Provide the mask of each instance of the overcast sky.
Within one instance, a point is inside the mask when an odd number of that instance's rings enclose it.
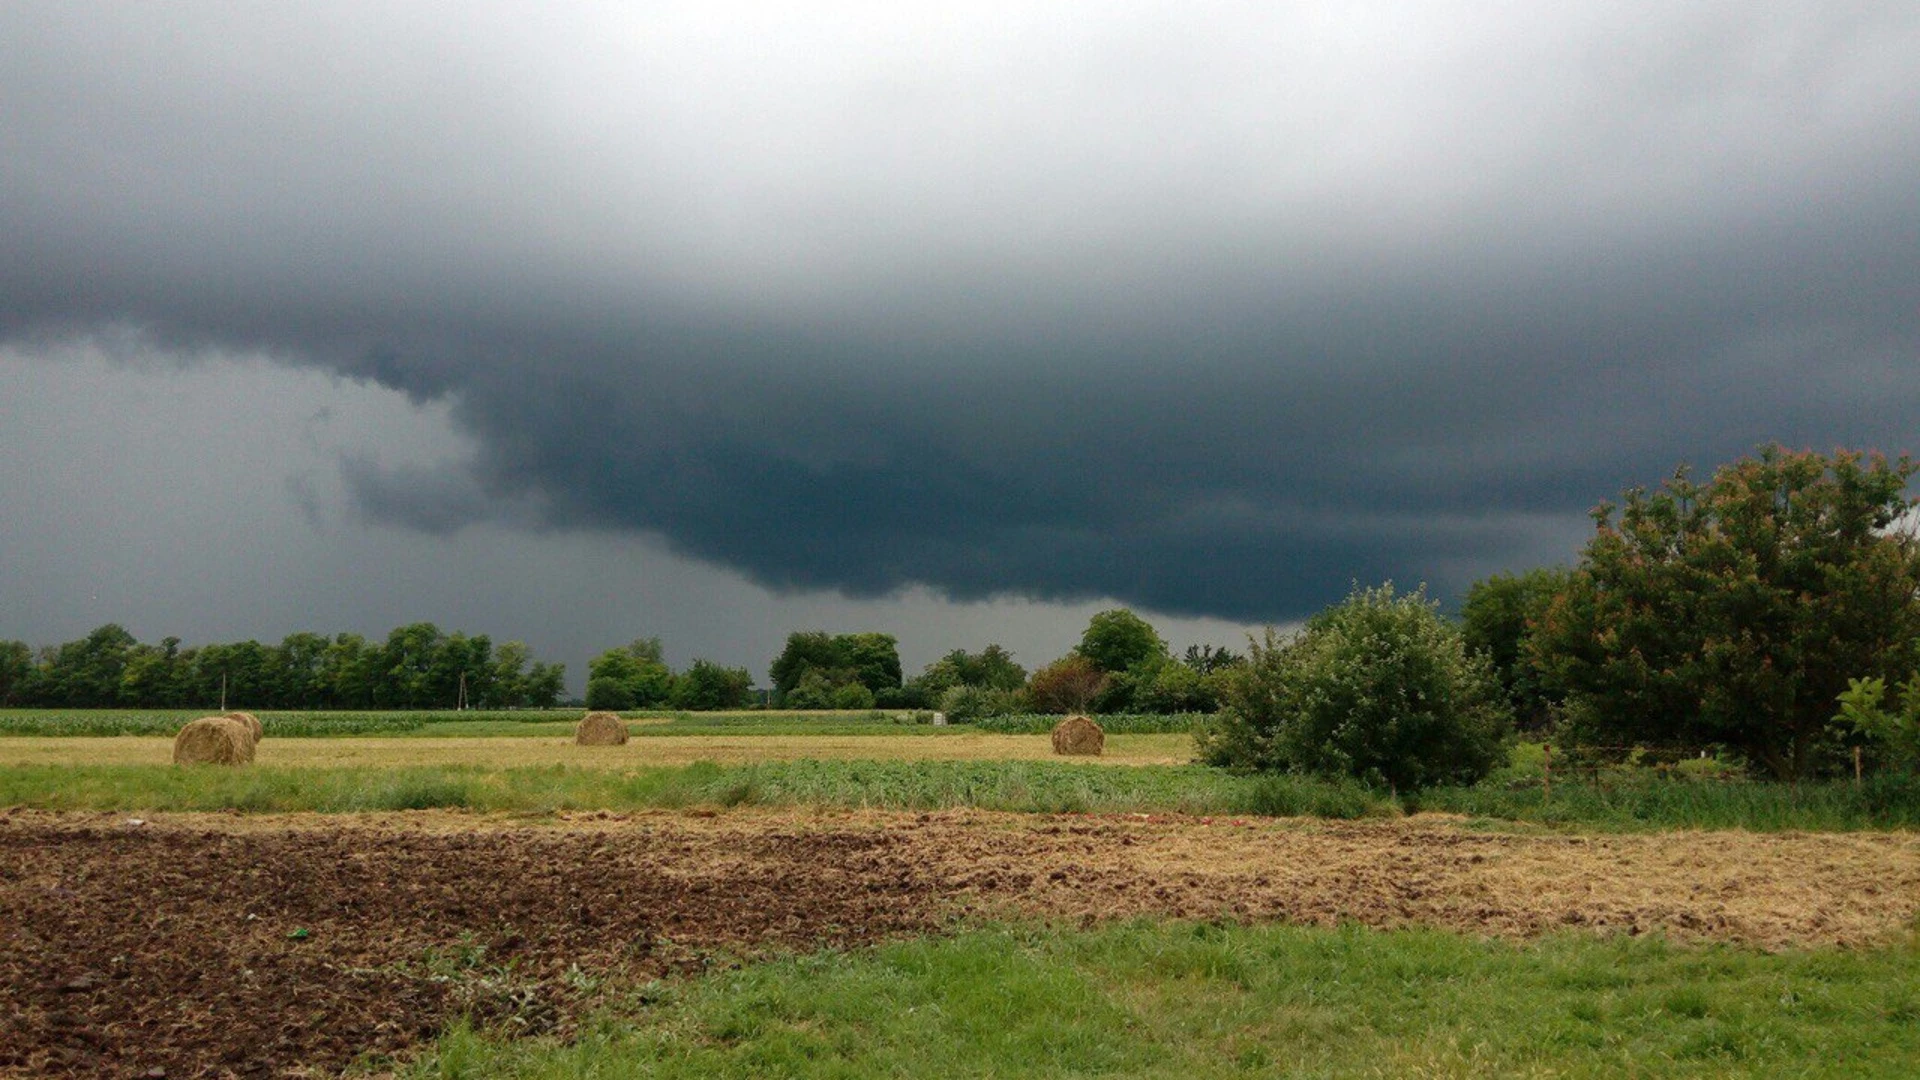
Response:
[[[1121,602],[1147,612],[1177,646],[1300,618],[1363,582],[1427,583],[1444,599],[1488,573],[1573,560],[1593,503],[1691,462],[1706,468],[1766,443],[1910,451],[1920,444],[1920,6],[1899,2],[1091,4],[147,4],[118,1],[0,6],[0,636],[48,644],[118,620],[144,639],[275,640],[293,630],[380,632],[415,619],[527,642],[580,677],[589,654],[638,635],[661,635],[675,664],[700,655],[764,672],[790,629],[883,630],[899,635],[910,671],[949,648],[1003,641],[1031,668],[1066,651],[1092,612]]]

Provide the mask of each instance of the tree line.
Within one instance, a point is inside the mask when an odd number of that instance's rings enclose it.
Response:
[[[0,641],[0,705],[15,707],[86,708],[213,708],[223,703],[236,708],[324,710],[548,707],[558,702],[564,689],[565,665],[534,661],[526,644],[513,640],[495,646],[488,636],[446,632],[424,621],[396,628],[382,641],[370,641],[358,634],[294,633],[273,646],[254,641],[184,647],[176,636],[146,645],[118,624],[106,624],[78,640],[35,651],[20,641]]]
[[[1837,773],[1857,760],[1876,767],[1920,771],[1920,556],[1907,489],[1920,463],[1842,450],[1829,455],[1767,447],[1698,481],[1683,467],[1655,491],[1636,488],[1594,509],[1595,530],[1575,566],[1493,576],[1471,585],[1458,618],[1444,617],[1424,592],[1365,587],[1312,618],[1300,633],[1249,642],[1247,654],[1196,644],[1177,657],[1149,623],[1125,607],[1096,613],[1069,653],[1030,673],[1002,646],[952,650],[909,678],[892,634],[795,631],[769,665],[770,690],[757,692],[750,672],[699,658],[680,673],[667,667],[659,638],[643,638],[592,659],[586,701],[593,708],[931,709],[957,720],[1029,712],[1218,713],[1202,740],[1202,756],[1220,765],[1342,773],[1399,787],[1469,780],[1500,758],[1491,749],[1515,727],[1599,757],[1671,758],[1713,752],[1780,781]],[[175,637],[147,646],[113,623],[80,640],[36,651],[19,642],[0,642],[0,705],[56,707],[205,707],[224,699],[236,707],[314,709],[548,706],[560,700],[565,667],[532,661],[527,648],[413,623],[374,643],[353,635],[293,634],[275,647],[251,641],[184,649]]]
[[[1920,775],[1920,554],[1907,487],[1920,468],[1912,459],[1842,451],[1827,455],[1769,446],[1698,481],[1683,466],[1657,490],[1635,488],[1593,510],[1595,530],[1575,566],[1491,577],[1471,586],[1459,620],[1443,619],[1424,593],[1364,588],[1310,619],[1302,633],[1253,644],[1251,662],[1227,680],[1222,711],[1200,738],[1203,757],[1218,765],[1350,776],[1399,789],[1481,780],[1501,759],[1499,744],[1515,724],[1591,763],[1671,764],[1706,753],[1737,763],[1758,776],[1784,782],[1863,771]]]

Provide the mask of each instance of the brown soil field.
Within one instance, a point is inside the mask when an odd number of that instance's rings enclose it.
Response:
[[[257,750],[256,765],[272,767],[394,767],[416,765],[542,766],[558,764],[605,768],[630,768],[710,761],[725,764],[806,758],[860,760],[1054,760],[1049,736],[967,732],[953,735],[647,736],[621,746],[581,747],[567,736],[296,738],[262,740]],[[155,765],[171,763],[172,739],[165,737],[0,736],[0,765]],[[1103,756],[1073,758],[1076,763],[1124,765],[1183,764],[1193,760],[1193,738],[1184,734],[1108,736]]]
[[[1433,927],[1516,938],[1564,930],[1735,942],[1764,948],[1876,945],[1906,932],[1920,907],[1920,837],[1913,834],[1767,834],[1688,832],[1623,837],[1481,833],[1438,818],[1360,823],[1218,819],[803,811],[597,813],[529,820],[434,812],[356,817],[72,814],[0,811],[0,1074],[26,1076],[327,1076],[363,1055],[405,1052],[462,1011],[519,1032],[565,1031],[593,1003],[597,976],[623,986],[778,950],[847,946],[950,928],[966,918],[1041,917],[1080,923],[1136,916]]]

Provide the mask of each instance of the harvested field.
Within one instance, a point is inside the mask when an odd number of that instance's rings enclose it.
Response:
[[[581,748],[570,736],[484,737],[352,737],[264,740],[255,759],[259,765],[292,767],[449,765],[520,766],[563,764],[615,768],[711,761],[724,764],[809,758],[844,760],[1051,760],[1055,756],[1048,735],[1004,735],[969,731],[951,735],[743,736],[663,736],[635,739],[619,747]],[[171,739],[134,736],[88,737],[0,736],[0,764],[79,765],[164,764],[170,760]],[[1187,734],[1107,736],[1105,754],[1088,762],[1119,765],[1182,764],[1193,760],[1193,741]]]
[[[847,945],[938,930],[964,915],[1104,919],[1139,915],[1399,926],[1419,924],[1511,937],[1571,929],[1780,946],[1877,944],[1904,930],[1920,905],[1920,835],[1708,833],[1573,837],[1478,833],[1434,818],[1357,824],[1120,817],[802,812],[588,814],[534,822],[433,812],[365,817],[177,815],[137,824],[125,814],[0,813],[0,1069],[31,1075],[282,1075],[298,1063],[335,1070],[363,1052],[396,1052],[429,1037],[457,1011],[519,1031],[565,1030],[593,992],[581,973],[633,979],[688,970],[768,949]]]

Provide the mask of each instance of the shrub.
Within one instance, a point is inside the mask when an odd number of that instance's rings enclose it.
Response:
[[[995,717],[1011,716],[1026,713],[1029,708],[1024,691],[1003,689],[964,684],[952,687],[941,698],[940,709],[950,720],[963,722]]]
[[[843,685],[834,690],[831,696],[833,708],[841,710],[858,710],[875,708],[875,696],[871,689],[860,683],[856,682]]]
[[[1486,776],[1499,760],[1510,717],[1505,698],[1484,656],[1468,654],[1458,628],[1441,618],[1423,590],[1400,595],[1389,585],[1356,591],[1343,602],[1315,615],[1297,637],[1282,641],[1269,629],[1264,644],[1252,644],[1250,662],[1227,678],[1225,706],[1216,720],[1198,734],[1202,758],[1211,764],[1251,769],[1283,769],[1336,777],[1344,776],[1405,791],[1441,783],[1472,783]]]
[[[1847,723],[1856,733],[1873,741],[1892,767],[1909,771],[1920,770],[1920,674],[1914,674],[1899,688],[1897,708],[1885,705],[1886,681],[1881,678],[1853,679],[1849,681],[1849,688],[1838,697],[1841,709],[1836,719]]]

